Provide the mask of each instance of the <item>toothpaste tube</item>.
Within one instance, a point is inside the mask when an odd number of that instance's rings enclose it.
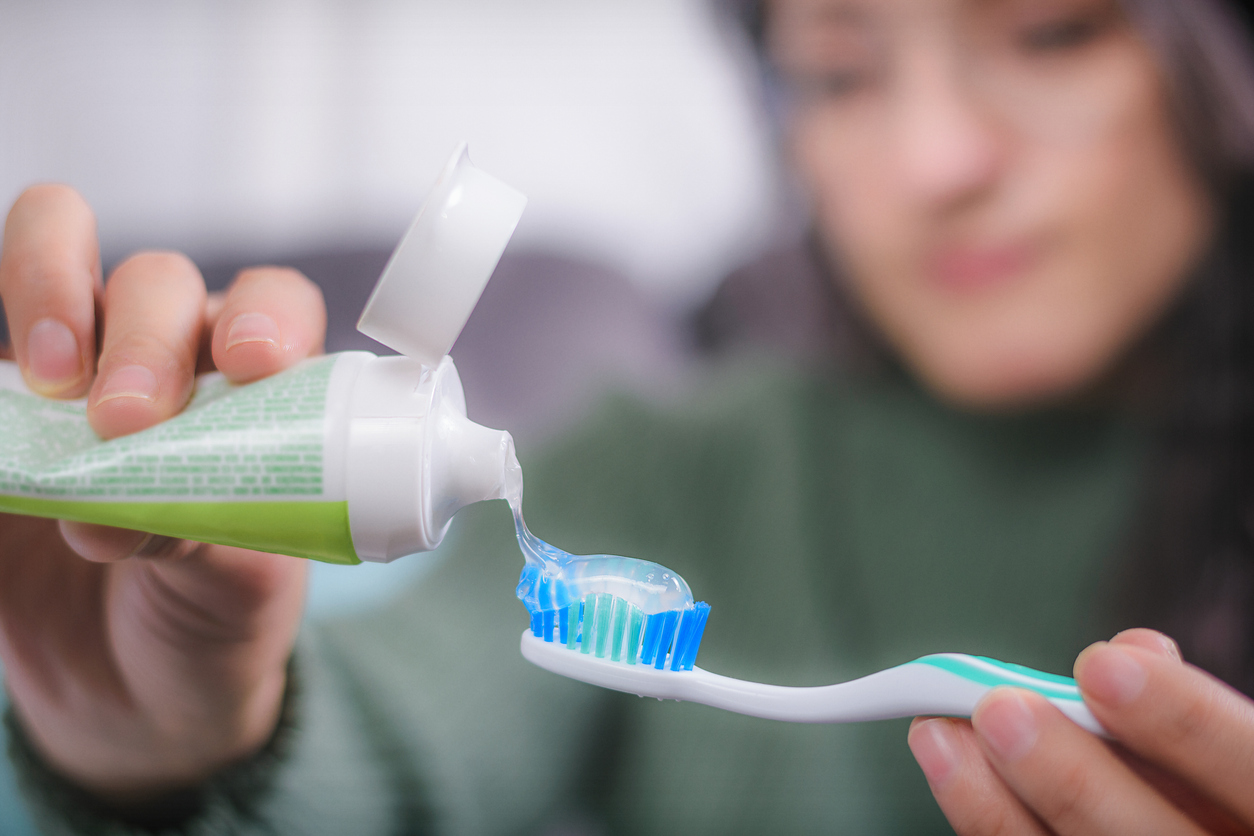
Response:
[[[15,363],[0,364],[0,511],[125,527],[164,535],[295,555],[336,563],[383,562],[438,546],[455,511],[471,502],[504,497],[506,469],[515,458],[510,434],[482,427],[467,419],[461,383],[448,357],[433,371],[406,357],[378,357],[367,352],[349,352],[305,361],[282,374],[237,387],[216,373],[199,377],[193,399],[182,413],[147,430],[104,442],[87,423],[85,401],[52,401],[27,391]]]
[[[180,414],[149,429],[109,441],[98,438],[87,422],[85,401],[51,401],[27,391],[16,364],[0,361],[0,511],[130,528],[175,537],[294,555],[336,563],[383,562],[438,546],[454,513],[466,504],[505,496],[506,469],[517,466],[510,435],[468,421],[461,383],[448,352],[477,301],[522,213],[526,197],[471,165],[463,143],[455,152],[381,276],[358,324],[358,329],[402,354],[383,358],[367,352],[348,352],[307,360],[287,371],[247,385],[232,385],[218,373],[199,377],[192,400]]]

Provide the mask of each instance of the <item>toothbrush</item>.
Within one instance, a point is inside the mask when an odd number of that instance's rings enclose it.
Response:
[[[1086,706],[1073,679],[983,657],[952,653],[933,654],[845,683],[814,687],[786,687],[740,680],[711,673],[694,665],[710,609],[705,602],[694,602],[688,583],[660,564],[612,555],[571,555],[539,539],[528,530],[521,513],[521,469],[515,464],[506,481],[519,544],[526,561],[515,593],[531,614],[530,628],[521,637],[521,654],[530,662],[562,676],[637,695],[694,702],[760,718],[807,723],[845,723],[929,715],[970,716],[981,699],[993,688],[1004,685],[1032,690],[1043,696],[1080,727],[1098,735],[1107,735]]]
[[[613,618],[610,610],[619,610],[608,594],[601,601],[591,594],[554,617],[553,610],[533,615],[532,628],[521,635],[521,653],[527,660],[554,673],[602,687],[643,696],[694,702],[759,718],[806,723],[847,723],[928,715],[971,716],[978,702],[994,687],[1005,685],[1036,691],[1078,725],[1095,734],[1107,736],[1084,703],[1073,679],[987,658],[955,653],[932,654],[846,683],[814,687],[786,687],[746,681],[714,674],[693,665],[709,608],[701,602],[685,610],[644,618],[658,624],[654,636],[645,625],[643,641],[633,641],[631,632],[640,637],[638,619],[632,619],[632,632],[623,618]]]

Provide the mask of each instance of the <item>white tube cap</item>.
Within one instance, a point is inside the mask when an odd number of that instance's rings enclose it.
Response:
[[[496,266],[526,206],[525,195],[475,167],[469,160],[466,143],[461,143],[443,170],[409,229],[391,257],[366,304],[357,326],[360,332],[434,370],[460,334]]]

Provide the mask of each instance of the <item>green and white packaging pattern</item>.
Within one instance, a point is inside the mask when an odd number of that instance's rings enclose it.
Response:
[[[0,425],[9,428],[0,438],[0,511],[135,528],[165,535],[290,554],[332,562],[386,561],[437,546],[456,510],[471,502],[504,496],[504,469],[514,456],[510,434],[481,427],[465,418],[464,398],[454,365],[447,359],[433,372],[405,357],[381,358],[366,352],[349,352],[306,361],[287,372],[244,386],[233,386],[218,374],[201,376],[189,407],[172,419],[132,435],[104,442],[88,426],[85,401],[53,402],[27,391],[15,363],[0,363]]]
[[[284,372],[247,385],[234,386],[217,373],[199,377],[192,400],[179,415],[144,431],[105,442],[88,425],[85,401],[51,401],[27,391],[17,365],[0,361],[0,511],[125,527],[165,535],[342,563],[383,562],[438,546],[455,511],[472,502],[504,497],[506,468],[515,460],[510,434],[482,427],[467,419],[461,383],[447,352],[480,295],[525,206],[524,196],[471,166],[463,146],[457,150],[383,273],[358,328],[410,356],[380,357],[367,352],[349,352],[307,360]]]
[[[55,402],[27,392],[15,364],[0,364],[0,424],[7,428],[0,440],[0,509],[11,512],[136,528],[162,534],[275,550],[340,562],[357,562],[350,539],[342,484],[338,495],[326,478],[327,448],[325,410],[334,358],[306,362],[287,373],[243,387],[232,387],[218,374],[200,378],[193,401],[181,415],[147,430],[104,443],[87,424],[85,401]]]

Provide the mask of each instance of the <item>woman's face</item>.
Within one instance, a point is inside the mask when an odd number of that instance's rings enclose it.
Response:
[[[977,407],[1015,406],[1065,396],[1096,382],[1174,300],[1209,240],[1213,214],[1204,186],[1183,152],[1168,109],[1165,82],[1150,51],[1111,0],[776,0],[770,6],[769,48],[789,90],[789,148],[811,198],[820,232],[842,266],[854,294],[897,351],[928,385],[951,400]]]

